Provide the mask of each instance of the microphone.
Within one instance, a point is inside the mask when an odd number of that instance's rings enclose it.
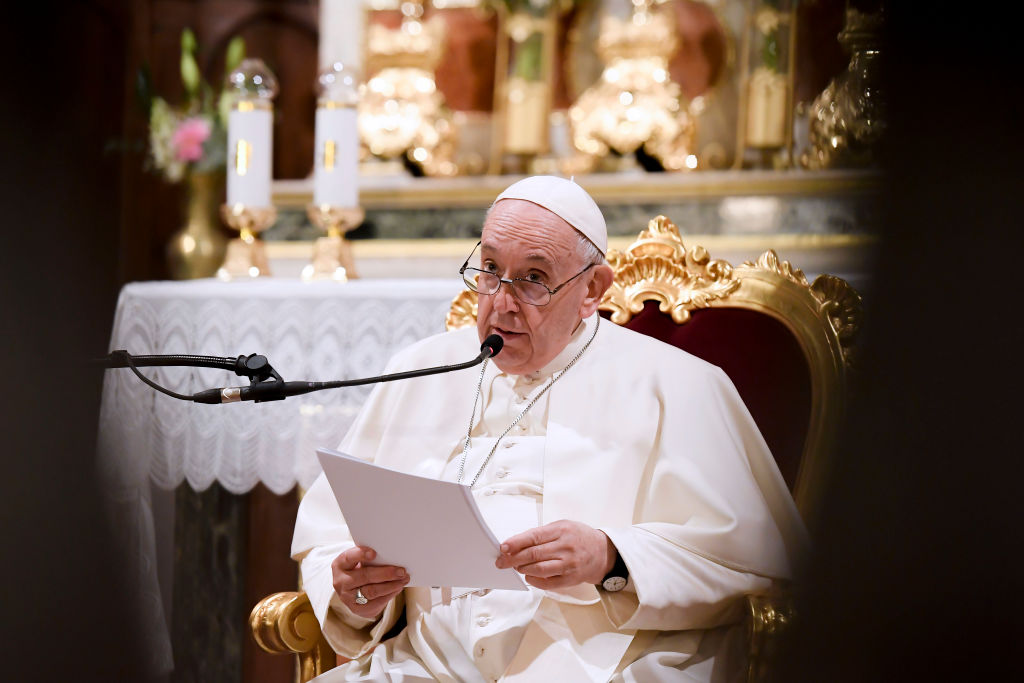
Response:
[[[246,387],[226,387],[202,391],[184,399],[199,403],[214,404],[248,401],[262,402],[280,400],[289,397],[326,389],[372,384],[450,372],[469,368],[497,355],[503,347],[503,339],[500,335],[492,334],[485,339],[480,348],[480,354],[472,360],[464,363],[414,370],[360,379],[322,382],[295,381],[285,382],[278,380],[256,382]]]
[[[487,349],[490,349],[490,357],[494,357],[502,350],[504,342],[503,337],[497,334],[493,334],[486,337],[481,346],[481,354]]]

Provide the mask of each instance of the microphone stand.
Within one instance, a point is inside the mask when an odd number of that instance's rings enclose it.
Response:
[[[472,367],[497,354],[503,345],[503,339],[498,335],[491,335],[482,343],[480,354],[472,360],[462,363],[401,372],[360,379],[319,382],[299,381],[286,382],[272,367],[265,356],[253,354],[247,356],[227,357],[203,356],[187,354],[161,355],[133,355],[125,350],[117,350],[91,363],[108,368],[130,368],[137,377],[152,388],[176,399],[199,403],[216,404],[251,400],[257,402],[282,400],[287,397],[328,389],[364,385],[456,371]],[[181,394],[161,386],[141,373],[139,367],[206,367],[230,370],[237,375],[249,377],[249,387],[228,387],[204,390],[191,395]]]

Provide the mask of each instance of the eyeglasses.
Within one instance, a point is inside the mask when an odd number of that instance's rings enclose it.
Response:
[[[543,306],[550,302],[551,298],[561,289],[595,265],[592,263],[575,275],[552,289],[539,282],[522,278],[501,278],[495,273],[467,266],[480,243],[479,240],[473,250],[460,269],[459,272],[468,288],[481,294],[490,295],[495,294],[499,289],[502,283],[509,284],[514,297],[524,303],[536,306]]]

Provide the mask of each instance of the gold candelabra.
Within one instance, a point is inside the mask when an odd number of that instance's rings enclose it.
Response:
[[[422,22],[423,0],[410,0],[401,4],[403,19],[400,27],[394,30],[372,23],[367,30],[367,71],[370,75],[359,103],[359,131],[361,142],[361,158],[404,159],[421,169],[426,176],[457,176],[458,168],[454,161],[457,130],[441,92],[437,89],[434,71],[443,54],[445,28],[442,19],[436,17]]]
[[[626,22],[609,15],[602,20],[597,50],[605,66],[599,81],[584,92],[569,110],[572,143],[577,155],[566,162],[564,172],[581,173],[593,170],[601,158],[613,151],[621,155],[630,154],[642,148],[668,171],[685,171],[697,168],[697,158],[694,152],[695,122],[682,98],[680,86],[669,77],[669,59],[679,43],[672,16],[663,9],[655,7],[653,0],[635,0],[630,18]]]

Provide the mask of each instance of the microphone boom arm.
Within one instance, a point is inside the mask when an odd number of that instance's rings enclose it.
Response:
[[[250,400],[258,402],[281,400],[287,397],[322,390],[385,382],[456,371],[472,367],[497,354],[503,346],[503,339],[497,335],[491,335],[485,340],[477,357],[467,362],[388,374],[366,378],[320,382],[297,381],[285,382],[271,366],[264,356],[253,354],[234,358],[190,355],[159,355],[133,356],[125,350],[118,350],[92,362],[110,368],[129,367],[144,383],[165,394],[181,400],[210,404],[216,404]],[[201,391],[191,395],[179,394],[157,384],[138,371],[138,366],[170,366],[207,367],[232,370],[238,375],[250,377],[249,387],[229,387]]]

